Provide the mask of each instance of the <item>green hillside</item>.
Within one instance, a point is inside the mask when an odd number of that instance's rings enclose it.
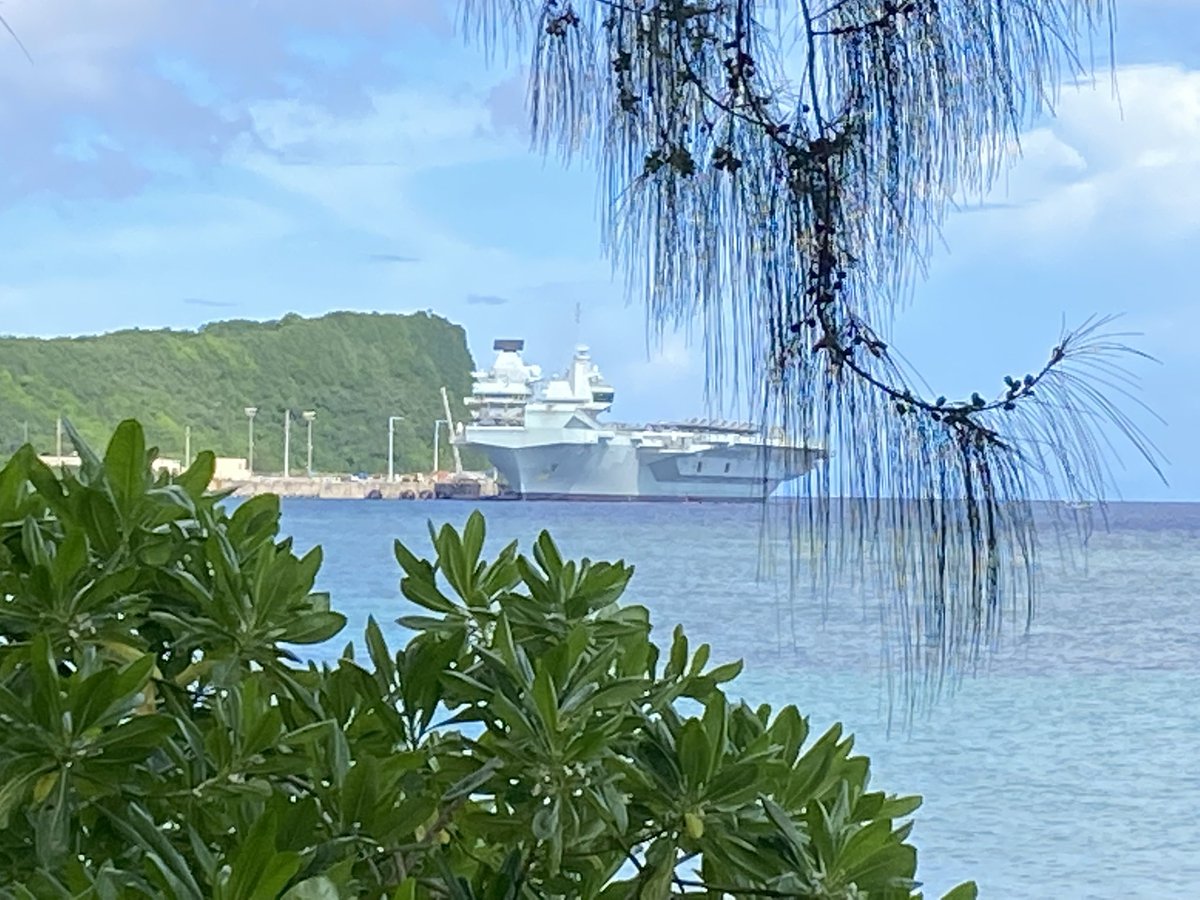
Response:
[[[257,473],[282,470],[284,410],[292,409],[291,467],[294,474],[304,472],[306,442],[301,410],[314,410],[314,470],[325,472],[384,472],[387,465],[387,416],[404,415],[395,432],[397,471],[428,470],[432,465],[433,423],[443,415],[439,388],[447,386],[456,420],[464,414],[461,398],[469,392],[472,363],[462,328],[436,316],[337,312],[313,320],[290,315],[273,322],[228,321],[206,325],[197,331],[131,330],[96,336],[54,339],[0,338],[0,452],[9,453],[22,444],[27,424],[29,440],[40,453],[54,452],[56,417],[66,416],[88,439],[100,444],[122,418],[137,417],[163,456],[182,458],[186,425],[191,427],[191,452],[212,448],[218,455],[245,457],[247,448],[246,406],[257,407],[254,456]]]

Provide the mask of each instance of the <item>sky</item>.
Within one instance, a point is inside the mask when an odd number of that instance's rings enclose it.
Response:
[[[429,309],[465,326],[474,358],[486,365],[495,337],[525,337],[530,361],[554,371],[566,365],[573,343],[584,340],[618,392],[614,416],[629,421],[703,414],[703,349],[677,334],[649,343],[642,311],[602,255],[595,172],[542,159],[529,149],[521,61],[488,61],[455,32],[453,6],[433,0],[276,0],[180,3],[175,0],[6,0],[0,11],[27,51],[0,35],[0,239],[6,249],[0,272],[0,331],[35,336],[94,333],[129,327],[191,328],[216,319],[316,315],[336,309],[406,312]],[[1121,314],[1118,327],[1158,361],[1136,366],[1142,398],[1166,421],[1138,419],[1166,458],[1166,485],[1128,449],[1114,474],[1123,499],[1200,500],[1200,312],[1195,264],[1200,230],[1200,23],[1200,3],[1190,0],[1118,0],[1116,95],[1105,69],[1095,84],[1066,85],[1056,115],[1023,134],[1021,155],[987,202],[952,214],[928,273],[897,320],[891,342],[940,393],[959,396],[1040,365],[1062,328],[1097,314]],[[945,353],[945,329],[976,335],[967,350]]]

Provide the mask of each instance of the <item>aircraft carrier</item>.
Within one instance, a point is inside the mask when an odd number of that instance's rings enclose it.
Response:
[[[492,368],[473,373],[472,397],[464,399],[472,417],[456,429],[454,443],[484,451],[514,496],[529,499],[708,501],[750,501],[766,499],[778,486],[804,475],[827,456],[823,449],[789,443],[778,429],[767,432],[747,424],[704,421],[635,425],[609,423],[603,418],[614,402],[615,390],[605,379],[584,346],[577,347],[566,373],[543,379],[541,368],[525,363],[523,340],[496,340]]]

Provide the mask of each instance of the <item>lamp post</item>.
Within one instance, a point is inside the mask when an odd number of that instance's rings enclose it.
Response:
[[[401,415],[388,416],[388,482],[392,483],[395,477],[394,470],[394,429],[395,423],[405,418]]]
[[[288,478],[290,474],[290,433],[291,409],[285,409],[284,414],[284,441],[283,464],[283,478]]]
[[[313,423],[316,417],[316,412],[311,410],[302,412],[302,416],[307,425],[307,461],[306,465],[308,478],[313,478]]]
[[[440,446],[439,442],[440,434],[440,430],[439,426],[445,424],[449,432],[449,422],[445,419],[437,419],[434,424],[433,443],[433,470],[435,473],[439,470],[440,456]]]
[[[184,457],[182,461],[182,468],[187,469],[190,464],[191,450],[191,425],[185,425],[184,438]]]
[[[247,469],[248,475],[253,475],[254,439],[254,419],[257,413],[257,407],[245,407],[244,412],[248,419],[248,448]]]

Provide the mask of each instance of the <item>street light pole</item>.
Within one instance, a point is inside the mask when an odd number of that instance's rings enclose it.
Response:
[[[395,423],[404,419],[404,416],[393,415],[388,417],[388,483],[392,483],[395,477],[394,470],[394,429]]]
[[[191,425],[185,425],[185,435],[184,458],[182,462],[182,465],[185,470],[190,465],[191,447]]]
[[[285,409],[284,416],[284,446],[283,469],[283,478],[288,478],[290,474],[290,429],[291,413],[290,409]]]
[[[254,453],[254,419],[258,410],[257,407],[245,407],[244,412],[248,419],[248,446],[247,469],[248,475],[253,475]]]
[[[307,424],[307,474],[309,478],[313,478],[313,423],[316,417],[316,412],[310,410],[302,413],[303,418]]]

